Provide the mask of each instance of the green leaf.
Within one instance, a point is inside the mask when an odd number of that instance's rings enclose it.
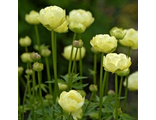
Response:
[[[88,84],[87,82],[87,84],[75,83],[72,85],[73,88],[78,89],[83,89],[84,86],[85,88]]]
[[[122,119],[123,120],[137,120],[133,117],[132,117],[129,115],[125,113],[121,113],[123,114],[120,114],[120,116]]]
[[[68,81],[68,74],[64,75],[65,76],[61,75],[60,75],[67,83]]]
[[[86,79],[88,77],[81,76],[77,76],[79,77],[73,78],[72,83],[76,82],[77,81],[82,79]]]

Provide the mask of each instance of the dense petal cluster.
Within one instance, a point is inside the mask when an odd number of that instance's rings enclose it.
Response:
[[[94,22],[94,18],[93,18],[91,13],[90,11],[86,11],[82,9],[78,9],[76,10],[72,10],[69,14],[68,18],[69,24],[69,29],[74,32],[77,33],[83,33],[86,29],[88,27]]]
[[[45,27],[49,30],[51,31],[52,30],[56,31],[54,32],[62,33],[67,32],[68,28],[68,23],[66,19],[66,15],[65,10],[64,10],[61,8],[57,6],[49,6],[45,8],[40,10],[39,15],[37,18],[38,18],[38,19],[43,25]]]
[[[98,34],[100,35],[96,35],[95,38],[94,36],[90,42],[91,46],[96,50],[99,52],[108,53],[115,51],[115,50],[117,46],[117,41],[115,37],[114,36],[110,36],[107,34]]]
[[[77,118],[81,118],[82,116],[82,111],[81,107],[83,106],[85,99],[86,98],[82,98],[82,96],[78,92],[74,90],[70,90],[69,92],[64,91],[62,92],[58,101],[59,105],[63,108],[63,110],[69,113],[71,113],[74,119],[75,120],[77,120]]]
[[[22,47],[27,47],[31,45],[31,40],[29,36],[25,36],[24,38],[20,38],[19,43]]]
[[[126,56],[125,54],[119,53],[121,54],[114,53],[111,53],[107,54],[105,57],[104,55],[103,62],[103,66],[105,70],[113,73],[117,73],[126,69],[130,67],[131,63],[131,58]]]
[[[119,40],[120,44],[127,47],[131,47],[133,49],[138,49],[138,31],[137,31],[132,28],[128,29],[125,29],[124,32],[126,33],[123,39]]]
[[[122,28],[114,27],[110,30],[110,35],[116,37],[116,39],[121,39],[125,36],[125,32]]]

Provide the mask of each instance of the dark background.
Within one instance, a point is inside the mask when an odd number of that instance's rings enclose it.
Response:
[[[90,50],[91,46],[89,42],[92,38],[94,36],[98,34],[109,34],[110,29],[115,26],[120,27],[124,29],[134,28],[134,29],[138,30],[138,0],[18,0],[18,41],[21,37],[25,37],[27,34],[31,38],[32,42],[32,46],[28,47],[30,53],[31,52],[35,51],[34,46],[37,43],[36,38],[34,26],[29,24],[25,20],[25,14],[28,14],[31,10],[40,11],[40,9],[47,7],[47,6],[56,5],[66,10],[67,16],[71,10],[76,9],[83,9],[91,12],[95,20],[91,25],[81,36],[84,43],[84,47],[86,48],[86,55],[83,60],[83,75],[89,78],[83,82],[91,84],[92,82],[92,76],[90,74],[88,69],[93,69],[93,54]],[[58,55],[57,53],[58,71],[58,77],[67,73],[69,61],[65,60],[61,54],[63,51],[64,47],[72,43],[73,36],[73,32],[69,31],[70,32],[61,34],[57,34],[57,47]],[[128,100],[126,112],[131,114],[132,116],[136,117],[137,113],[137,91],[129,91],[128,96]],[[40,39],[40,44],[50,45],[50,51],[51,49],[51,40],[50,32],[39,23],[38,27]],[[132,50],[131,53],[132,64],[130,68],[130,74],[138,70],[138,50]],[[22,66],[26,69],[26,64],[21,62],[21,58],[20,57],[23,52],[25,52],[25,49],[19,45],[19,41],[18,44],[18,66]],[[114,52],[119,53],[123,53],[127,54],[128,48],[124,47],[119,44],[117,50]],[[109,84],[108,88],[114,90],[114,75],[110,76]],[[100,55],[98,55],[97,76],[97,81],[99,78]],[[46,72],[44,68],[43,73],[43,81],[46,81]],[[87,86],[85,90],[87,93],[87,97],[89,97],[89,91]],[[50,68],[51,72],[53,71],[51,63]],[[121,94],[124,95],[124,86]],[[52,61],[51,55],[48,59]],[[44,63],[44,59],[42,58],[42,62]]]

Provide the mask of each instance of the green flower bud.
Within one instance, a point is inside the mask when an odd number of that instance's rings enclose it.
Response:
[[[37,61],[41,59],[41,57],[38,53],[32,52],[30,56],[33,61]]]
[[[18,67],[18,76],[21,76],[23,72],[24,68],[23,70],[23,67]]]
[[[33,70],[39,72],[43,70],[43,64],[41,63],[35,62],[33,65]]]
[[[68,86],[67,85],[62,83],[58,83],[59,90],[63,91],[67,90]]]
[[[110,35],[116,37],[116,39],[123,39],[124,35],[125,37],[126,32],[124,32],[122,28],[115,27],[110,30]]]
[[[97,85],[93,84],[92,83],[89,87],[89,90],[92,92],[96,92],[98,90]]]
[[[53,98],[54,97],[50,94],[48,94],[44,97],[48,100],[52,100]]]
[[[26,69],[26,71],[25,71],[27,75],[32,75],[33,74],[33,70],[31,69]]]
[[[114,95],[116,93],[112,90],[108,90],[108,95]]]
[[[23,53],[21,56],[22,63],[23,62],[25,63],[32,62],[32,60],[30,56],[30,53]]]
[[[69,25],[69,29],[74,32],[77,33],[82,33],[86,30],[86,26],[82,25],[84,24],[73,22],[72,21]]]
[[[73,42],[73,46],[77,48],[81,48],[83,46],[83,42],[80,38],[80,40],[74,40]]]
[[[125,76],[129,74],[130,73],[130,69],[128,68],[122,71],[117,72],[117,75],[120,76]]]
[[[22,47],[26,47],[31,45],[31,41],[30,37],[26,36],[25,38],[20,38],[19,43]]]
[[[86,96],[86,92],[83,90],[76,90],[77,92],[81,94],[82,97],[85,97]]]
[[[41,55],[44,57],[48,57],[51,53],[51,52],[47,47],[46,49],[42,49],[41,51]]]

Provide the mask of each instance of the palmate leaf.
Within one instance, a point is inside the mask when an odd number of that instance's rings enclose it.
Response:
[[[49,87],[45,84],[41,83],[41,88],[46,94],[47,92],[46,88],[48,88]],[[35,86],[35,87],[36,92],[39,88],[39,84]]]
[[[66,82],[62,79],[57,79],[59,84],[60,83],[66,84]],[[52,81],[45,81],[45,83],[55,83],[55,80],[53,78]]]
[[[87,84],[75,83],[71,86],[75,89],[82,89],[88,85],[88,82]]]

